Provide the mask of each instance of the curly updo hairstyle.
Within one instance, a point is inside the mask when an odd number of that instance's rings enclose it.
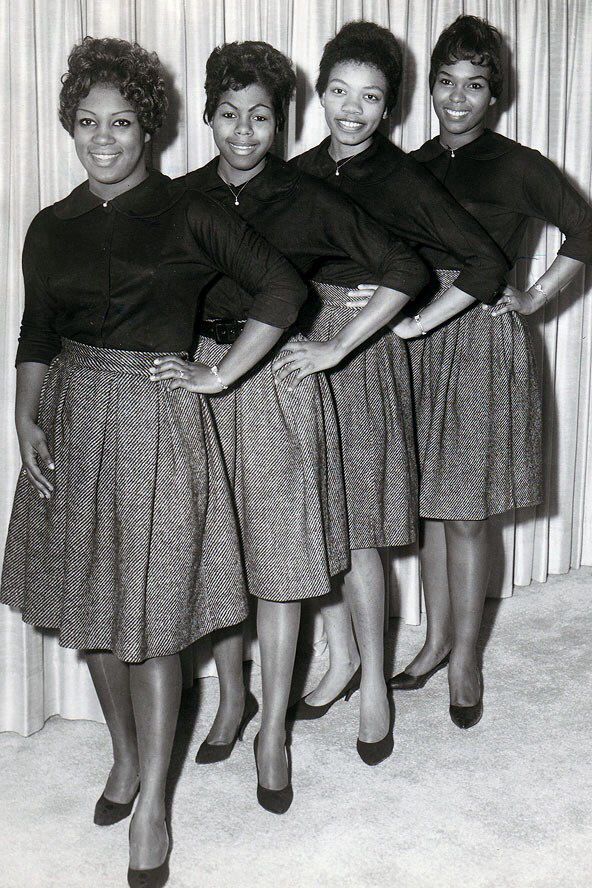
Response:
[[[501,59],[502,41],[500,32],[486,21],[475,16],[461,15],[448,27],[440,35],[431,56],[429,80],[430,91],[432,91],[440,68],[461,61],[469,61],[476,65],[490,68],[489,84],[492,96],[498,98],[502,92],[503,82],[503,68]]]
[[[62,78],[59,113],[60,121],[69,134],[73,136],[76,111],[82,99],[87,96],[92,86],[96,84],[107,84],[116,87],[137,112],[138,121],[144,132],[152,134],[162,125],[168,105],[162,67],[157,54],[149,52],[137,44],[115,38],[94,38],[87,35],[80,44],[74,46],[68,58],[68,71]]]
[[[385,77],[388,85],[388,93],[386,97],[386,109],[389,114],[396,103],[402,75],[403,65],[402,54],[398,41],[390,30],[373,23],[365,21],[353,21],[344,25],[336,35],[325,45],[319,67],[319,73],[315,88],[320,98],[326,90],[332,68],[339,63],[352,62],[369,65],[381,71]]]
[[[203,118],[206,123],[211,123],[222,94],[230,89],[237,91],[256,83],[260,84],[268,93],[272,102],[278,131],[282,130],[285,124],[288,105],[296,87],[296,77],[290,61],[286,56],[266,42],[258,41],[245,41],[228,43],[214,49],[207,60],[205,85],[206,103]]]

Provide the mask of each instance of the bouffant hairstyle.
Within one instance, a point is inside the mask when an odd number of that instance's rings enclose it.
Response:
[[[490,68],[489,84],[492,95],[497,98],[501,95],[503,84],[503,70],[501,58],[502,42],[500,32],[486,21],[475,16],[461,15],[448,27],[440,35],[431,56],[429,80],[430,91],[432,91],[440,68],[461,61],[469,61],[476,65]]]
[[[229,90],[238,91],[258,82],[268,93],[272,102],[278,132],[284,127],[288,105],[296,87],[296,76],[289,59],[279,51],[266,42],[254,41],[228,43],[214,49],[206,62],[206,78],[205,82],[206,102],[203,118],[206,123],[211,123],[222,94]]]
[[[80,44],[74,46],[68,58],[68,71],[63,75],[59,112],[60,121],[69,134],[73,136],[76,111],[81,101],[95,84],[107,84],[116,87],[137,112],[139,124],[145,132],[152,134],[162,125],[168,105],[162,67],[156,53],[147,51],[137,44],[115,38],[93,38],[87,35]]]
[[[397,40],[390,30],[367,21],[353,21],[344,25],[336,35],[325,45],[319,67],[319,73],[315,88],[320,98],[326,90],[332,69],[337,64],[351,61],[372,66],[382,72],[388,84],[388,94],[386,98],[386,109],[389,114],[396,103],[402,75],[403,62],[401,50]]]

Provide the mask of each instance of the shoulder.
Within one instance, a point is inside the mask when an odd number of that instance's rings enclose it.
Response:
[[[189,172],[175,181],[189,190],[206,191],[217,186],[218,182],[217,171],[217,158],[215,158],[198,169]]]
[[[326,149],[329,139],[327,138],[317,145],[294,157],[288,162],[289,166],[296,167],[302,171],[314,176],[319,166],[319,159],[326,153]]]

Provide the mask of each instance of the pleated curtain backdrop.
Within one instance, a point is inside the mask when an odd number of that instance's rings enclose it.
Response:
[[[506,97],[494,126],[499,132],[544,152],[562,168],[581,191],[590,199],[592,111],[589,88],[592,47],[592,4],[587,0],[272,0],[0,0],[1,79],[0,160],[3,223],[0,235],[1,314],[0,399],[3,464],[0,482],[0,540],[4,540],[19,463],[13,416],[15,377],[13,364],[23,298],[19,256],[27,226],[39,209],[65,196],[83,177],[72,143],[57,119],[58,92],[69,49],[85,35],[122,37],[156,50],[169,71],[173,112],[154,149],[154,163],[165,173],[175,177],[208,161],[214,154],[213,139],[202,121],[204,64],[213,46],[225,41],[263,38],[290,55],[298,69],[298,88],[284,139],[288,157],[312,146],[327,134],[313,81],[324,43],[348,20],[364,18],[390,28],[406,48],[405,75],[391,136],[405,150],[413,149],[437,132],[427,84],[430,50],[442,28],[463,12],[486,17],[503,32],[508,45]],[[592,442],[590,436],[591,384],[591,284],[589,268],[532,322],[544,391],[546,501],[540,508],[504,516],[491,524],[495,557],[490,596],[510,596],[512,588],[592,562]],[[76,652],[60,649],[54,636],[23,625],[17,612],[0,608],[0,729],[28,734],[40,728],[49,716],[102,719],[84,662]],[[413,549],[388,559],[391,612],[414,624],[420,621],[421,599],[417,556]],[[538,224],[530,227],[516,275],[518,283],[535,280],[551,261],[562,239],[557,231]],[[214,672],[207,643],[198,644],[186,666],[192,675]]]

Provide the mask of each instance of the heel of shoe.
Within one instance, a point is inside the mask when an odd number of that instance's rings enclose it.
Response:
[[[361,665],[355,672],[346,689],[346,692],[344,698],[345,702],[349,702],[354,693],[355,693],[360,689],[361,677]]]

